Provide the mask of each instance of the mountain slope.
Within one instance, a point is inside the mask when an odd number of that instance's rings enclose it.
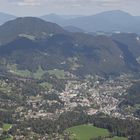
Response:
[[[134,72],[139,70],[139,65],[137,61],[136,62],[136,57],[133,53],[129,48],[128,44],[123,44],[123,41],[119,42],[112,37],[102,36],[95,36],[83,33],[70,33],[66,31],[62,28],[56,24],[44,21],[37,18],[28,17],[26,18],[20,18],[10,21],[6,23],[0,27],[0,40],[3,44],[0,47],[0,65],[8,70],[12,71],[11,67],[16,66],[16,70],[27,70],[32,72],[36,72],[40,68],[46,73],[47,71],[52,70],[63,70],[66,72],[79,76],[84,76],[89,74],[93,75],[95,74],[104,75],[111,75],[109,74],[117,75],[123,73]]]
[[[64,29],[70,32],[76,32],[74,33],[78,32],[82,32],[81,33],[85,31],[81,29],[73,26],[66,26],[62,28],[64,28]]]
[[[112,39],[125,45],[129,47],[128,48],[137,59],[140,55],[140,39],[139,35],[132,33],[126,34],[128,33],[121,33],[119,34],[114,34],[112,35]]]
[[[62,25],[68,20],[64,18],[63,17],[56,14],[48,14],[50,15],[45,15],[40,17],[41,19],[51,22],[56,23]]]
[[[0,25],[1,25],[10,20],[12,20],[16,18],[17,17],[9,14],[3,13],[0,12]]]
[[[127,54],[123,53],[123,52],[112,40],[105,37],[97,37],[93,38],[86,35],[82,35],[55,35],[54,36],[42,41],[40,40],[30,40],[26,38],[21,37],[6,45],[0,47],[0,52],[1,64],[4,64],[4,67],[7,67],[7,65],[14,65],[16,64],[18,68],[22,70],[37,71],[38,67],[41,67],[45,71],[57,69],[63,70],[74,74],[78,76],[84,76],[88,74],[92,74],[106,75],[110,74],[117,75],[124,72],[132,72],[138,68],[138,65],[134,57],[128,59]]]
[[[66,24],[64,23],[68,21],[67,20],[76,18],[81,17],[83,16],[79,15],[61,15],[53,14],[52,12],[52,14],[41,16],[40,18],[47,21],[53,22],[58,24],[62,25]]]
[[[67,32],[64,29],[57,25],[57,24],[44,21],[38,18],[30,17],[26,17],[24,18],[18,18],[14,20],[6,22],[6,23],[1,26],[0,27],[0,43],[3,44],[7,42],[9,42],[13,40],[19,36],[22,36],[27,37],[31,39],[40,38],[44,36],[50,36],[54,34]]]

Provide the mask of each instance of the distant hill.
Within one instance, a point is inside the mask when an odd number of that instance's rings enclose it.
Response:
[[[74,18],[82,17],[82,15],[57,15],[57,14],[52,13],[47,15],[43,15],[43,16],[41,16],[40,18],[44,19],[44,20],[50,21],[50,22],[58,22],[59,21],[62,22],[63,21],[63,22],[69,19],[74,19]],[[64,20],[64,21],[63,20]]]
[[[9,42],[13,40],[19,36],[27,37],[31,39],[40,38],[46,36],[50,36],[54,34],[67,32],[65,30],[56,24],[54,23],[47,22],[41,19],[33,17],[24,17],[22,18],[18,18],[14,20],[9,21],[4,24],[1,26],[0,27],[0,43],[3,44]]]
[[[64,29],[70,32],[85,32],[85,31],[77,27],[71,26],[67,26],[63,27]]]
[[[115,31],[126,32],[128,33],[129,32],[139,33],[140,35],[140,28],[139,30],[140,21],[140,17],[137,16],[137,17],[130,15],[130,14],[123,11],[117,10],[113,11],[109,11],[100,13],[95,15],[87,16],[83,16],[69,19],[65,19],[61,17],[56,15],[51,18],[52,17],[51,15],[47,16],[44,16],[43,19],[46,20],[57,23],[58,24],[64,26],[69,26],[69,25],[77,27],[82,29],[88,32],[94,32],[98,31],[111,32]]]
[[[110,11],[104,12],[94,15],[87,16],[77,15],[62,15],[52,14],[41,16],[40,18],[49,22],[52,22],[62,26],[63,28],[68,27],[67,30],[70,31],[70,27],[74,27],[78,29],[78,28],[86,32],[100,32],[98,31],[111,33],[116,31],[118,32],[135,33],[140,34],[140,28],[139,30],[140,20],[140,16],[133,16],[130,14],[126,12],[118,10],[113,10],[115,11]],[[16,18],[17,17],[9,14],[1,13],[0,14],[0,25],[10,20],[12,20]]]
[[[136,59],[137,57],[129,47],[131,48],[130,44],[124,43],[123,40],[116,40],[120,37],[115,37],[115,35],[111,37],[102,35],[98,36],[95,36],[83,33],[72,33],[64,30],[63,28],[56,24],[42,20],[38,18],[28,17],[23,18],[18,18],[14,20],[8,22],[1,26],[0,27],[0,40],[1,44],[0,49],[0,64],[7,66],[7,64],[14,65],[16,64],[19,69],[24,69],[32,71],[36,71],[40,66],[44,71],[55,69],[61,69],[79,76],[84,76],[88,74],[110,75],[117,75],[121,73],[134,72],[139,71],[139,64]],[[138,40],[135,37],[135,42]],[[132,42],[132,45],[136,43]]]
[[[62,23],[64,23],[68,20],[63,17],[56,14],[48,14],[50,15],[45,15],[40,17],[41,19],[51,22],[56,23],[62,25],[64,24]]]
[[[6,45],[2,46],[0,50],[2,55],[7,58],[7,54],[8,56],[7,62],[14,63],[18,64],[21,69],[27,69],[32,71],[37,69],[40,65],[44,70],[59,69],[65,70],[77,75],[81,75],[83,76],[88,74],[111,75],[117,75],[124,72],[134,72],[138,70],[139,65],[136,60],[136,59],[132,54],[127,48],[121,49],[122,46],[105,37],[92,37],[85,35],[63,35],[59,34],[48,38],[48,39],[42,41],[38,40],[33,41],[26,38],[21,37]]]
[[[16,16],[4,13],[0,12],[0,25],[1,25],[10,20],[12,20],[16,18]]]

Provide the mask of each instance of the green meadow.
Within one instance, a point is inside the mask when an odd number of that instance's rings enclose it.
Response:
[[[73,139],[82,140],[90,140],[92,138],[96,138],[100,136],[102,137],[109,136],[109,131],[105,129],[99,128],[89,125],[82,125],[78,126],[72,127],[66,130],[66,131],[71,133],[72,137],[70,138],[73,140]]]
[[[65,71],[64,70],[54,69],[55,70],[50,70],[47,72],[51,75],[55,75],[58,79],[64,79],[65,77]]]
[[[4,123],[3,126],[3,131],[7,131],[6,132],[10,130],[12,127],[12,125],[10,124]]]
[[[121,137],[117,137],[117,136],[111,139],[112,140],[127,140],[127,138]]]
[[[67,129],[65,132],[69,132],[70,134],[70,136],[71,140],[77,139],[75,140],[90,140],[92,138],[103,137],[101,138],[107,137],[109,137],[110,133],[107,129],[98,128],[94,126],[90,125],[81,125],[73,127]],[[110,139],[108,138],[108,140],[127,140],[127,138],[119,137],[115,137],[111,138]]]

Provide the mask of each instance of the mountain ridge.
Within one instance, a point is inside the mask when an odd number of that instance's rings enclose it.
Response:
[[[139,64],[136,59],[140,54],[135,54],[137,48],[140,47],[140,42],[138,43],[136,36],[130,35],[130,38],[132,41],[131,45],[129,42],[123,40],[124,37],[121,37],[122,34],[118,34],[113,36],[107,36],[103,35],[95,36],[81,32],[77,33],[72,33],[65,30],[61,27],[55,23],[47,22],[38,18],[30,17],[25,17],[23,18],[18,18],[14,20],[9,21],[0,27],[0,40],[1,44],[0,48],[1,54],[0,56],[2,61],[1,63],[5,63],[5,67],[7,67],[7,64],[15,65],[16,64],[20,69],[34,71],[40,67],[46,71],[53,69],[60,69],[71,73],[78,76],[82,76],[90,74],[92,75],[96,74],[103,75],[108,75],[110,74],[117,75],[122,73],[135,72],[139,70]],[[136,44],[137,44],[133,51],[132,46]]]
[[[47,18],[47,16],[45,17],[40,17],[43,18],[44,20],[53,21],[51,22],[56,21],[54,22],[62,26],[74,26],[82,29],[87,32],[95,32],[99,31],[110,32],[118,31],[123,32],[132,32],[140,34],[139,26],[140,22],[140,18],[137,16],[133,16],[130,14],[126,12],[119,10],[115,10],[111,11],[107,11],[95,14],[96,15],[82,16],[76,18],[66,19],[65,19],[58,15],[57,14],[57,19],[55,19],[51,20],[51,18]]]
[[[117,31],[130,33],[129,32],[140,34],[139,23],[140,25],[140,16],[134,16],[130,14],[127,12],[119,10],[113,10],[111,11],[106,11],[92,15],[88,15],[84,16],[80,15],[61,15],[53,14],[45,15],[38,17],[49,22],[57,23],[59,25],[64,27],[67,26],[73,26],[77,28],[79,28],[86,32],[96,32],[100,31],[107,32],[112,32],[110,33]],[[1,21],[0,19],[0,24],[2,24],[8,21],[16,18],[16,16],[9,15],[4,13],[1,13],[0,15]]]
[[[0,26],[0,43],[3,44],[11,41],[15,39],[16,37],[21,36],[31,36],[31,38],[40,38],[46,36],[50,36],[54,34],[61,33],[66,33],[66,31],[58,25],[54,23],[47,22],[39,18],[33,17],[22,17],[9,21],[4,24]]]

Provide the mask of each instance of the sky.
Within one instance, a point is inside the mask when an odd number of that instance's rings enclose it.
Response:
[[[133,15],[139,15],[140,17],[140,7],[139,9],[140,4],[140,0],[0,0],[0,12],[3,12],[13,14],[17,16],[37,16],[44,15],[48,14],[53,13],[64,15],[91,15],[102,12],[103,11],[118,10],[122,10],[130,13]]]

